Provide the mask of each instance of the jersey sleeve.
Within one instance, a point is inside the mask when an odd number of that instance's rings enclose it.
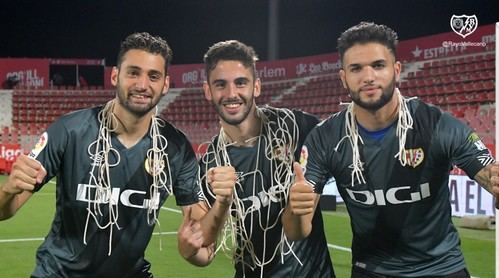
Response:
[[[173,185],[173,189],[177,205],[180,206],[184,206],[193,204],[199,202],[201,193],[198,176],[199,174],[199,169],[194,151],[189,141],[185,138],[185,140],[181,147],[179,152],[181,157],[181,162],[180,170],[177,177],[175,184]]]
[[[315,116],[311,114],[304,112],[296,110],[293,110],[299,130],[299,140],[297,146],[297,148],[294,155],[296,161],[299,161],[301,154],[302,147],[307,136],[314,127],[319,123],[319,119]]]
[[[215,197],[210,189],[209,185],[206,180],[206,174],[208,170],[211,166],[212,164],[210,160],[213,158],[213,155],[209,155],[213,152],[213,146],[211,143],[199,161],[200,184],[202,190],[202,194],[201,198],[206,202],[212,205],[215,201]]]
[[[324,186],[330,176],[328,163],[327,160],[328,155],[327,154],[325,142],[327,140],[322,134],[322,130],[325,126],[318,125],[309,133],[305,141],[301,150],[300,161],[301,166],[303,167],[305,171],[304,175],[308,182],[314,186],[314,191],[319,194],[322,194]]]
[[[38,141],[29,153],[29,157],[38,160],[48,173],[41,184],[35,187],[35,192],[38,191],[59,172],[62,159],[69,139],[69,135],[65,126],[63,120],[59,119],[48,127],[48,129],[39,137]]]
[[[466,172],[469,177],[473,178],[481,169],[495,161],[491,154],[490,150],[485,146],[478,135],[473,130],[457,119],[453,117],[448,113],[444,113],[441,118],[437,127],[438,141],[438,145],[445,155],[450,158],[452,163]]]

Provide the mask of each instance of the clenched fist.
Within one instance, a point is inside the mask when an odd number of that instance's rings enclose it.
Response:
[[[207,173],[206,178],[211,187],[213,192],[216,196],[216,200],[226,205],[230,205],[233,199],[234,190],[237,179],[235,169],[231,166],[220,166],[218,167],[210,168]]]
[[[11,194],[18,194],[24,191],[33,191],[36,185],[41,183],[45,177],[47,173],[43,166],[36,160],[29,157],[25,155],[20,155],[14,163],[12,167],[12,170],[7,180],[3,185],[1,189],[5,192]]]

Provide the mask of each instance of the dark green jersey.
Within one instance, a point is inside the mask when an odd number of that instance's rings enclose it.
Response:
[[[265,194],[271,192],[279,190],[272,181],[275,177],[271,174],[285,166],[278,158],[271,162],[268,158],[270,151],[276,154],[286,151],[275,147],[265,136],[260,135],[255,145],[251,147],[242,147],[230,146],[226,147],[231,166],[235,168],[238,175],[238,184],[236,190],[240,207],[231,209],[239,214],[237,225],[238,235],[242,232],[241,226],[243,226],[251,243],[242,242],[241,237],[237,237],[237,247],[236,254],[242,254],[244,263],[236,259],[236,277],[260,277],[263,270],[263,277],[335,277],[329,254],[323,228],[323,221],[320,211],[317,211],[313,218],[313,229],[311,235],[305,240],[292,242],[288,241],[279,246],[283,233],[281,218],[283,210],[287,204],[287,200],[284,195],[274,194]],[[306,136],[318,121],[314,116],[297,111],[293,111],[299,130],[299,135],[296,147],[293,151],[295,160],[299,157],[301,146]],[[216,136],[201,160],[200,172],[202,177],[209,168],[217,166],[214,157],[214,148],[220,139]],[[253,253],[260,262],[270,262],[262,269],[255,265],[251,257]],[[272,132],[279,135],[276,140],[286,140],[278,130],[276,125],[271,125]],[[204,187],[205,194],[209,202],[215,202],[209,188]],[[292,129],[293,124],[289,122],[281,127]],[[279,181],[289,188],[291,181]],[[269,126],[265,126],[262,134],[266,134]],[[276,111],[270,107],[271,111]]]
[[[365,184],[356,181],[352,187],[352,148],[346,135],[345,123],[346,111],[338,113],[321,123],[311,132],[304,145],[302,157],[306,163],[306,177],[315,187],[317,192],[321,193],[325,182],[331,177],[335,177],[337,186],[350,214],[353,234],[352,251],[354,265],[378,273],[400,277],[423,277],[444,275],[463,269],[465,265],[457,232],[451,221],[451,211],[448,186],[449,172],[453,165],[457,165],[472,178],[481,169],[494,161],[489,151],[470,128],[448,114],[417,100],[410,100],[408,106],[414,122],[413,128],[408,131],[406,145],[408,164],[404,167],[395,156],[399,151],[399,141],[396,135],[396,124],[389,129],[382,140],[369,139],[361,134],[364,144],[360,144],[360,154],[366,180]]]
[[[97,161],[103,158],[101,153],[95,155],[95,142],[98,136],[99,125],[98,114],[102,107],[78,111],[65,115],[49,127],[31,153],[44,166],[48,173],[44,183],[57,176],[56,193],[56,213],[49,233],[37,252],[36,267],[32,275],[38,277],[134,277],[149,265],[144,258],[144,253],[155,226],[150,213],[159,213],[159,208],[169,196],[165,189],[160,187],[158,205],[154,206],[153,212],[148,212],[148,205],[151,201],[150,187],[152,180],[151,171],[145,162],[147,153],[152,144],[149,133],[131,148],[125,148],[113,134],[111,139],[113,150],[109,152],[109,169],[112,201],[118,205],[113,214],[118,216],[116,226],[102,229],[97,227],[96,222],[87,212],[88,207],[100,206],[102,214],[98,222],[103,225],[109,222],[109,206],[95,198],[96,187],[90,176],[99,173],[93,167]],[[166,122],[158,129],[168,142],[166,149],[169,167],[166,171],[169,175],[166,182],[172,184],[177,203],[182,206],[198,202],[200,190],[198,180],[198,167],[194,152],[185,135]]]

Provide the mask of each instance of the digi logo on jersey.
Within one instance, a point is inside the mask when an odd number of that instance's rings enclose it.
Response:
[[[79,201],[102,204],[112,203],[110,204],[114,205],[118,204],[118,200],[124,206],[136,208],[141,209],[147,209],[151,207],[153,209],[159,209],[159,194],[156,195],[155,200],[145,199],[146,191],[141,191],[137,190],[127,189],[120,193],[120,188],[113,188],[104,190],[100,192],[97,192],[97,188],[95,185],[83,184],[78,184],[76,200]],[[142,200],[142,202],[137,202],[137,200]],[[136,203],[132,202],[136,200]],[[150,205],[152,201],[152,207]]]
[[[261,209],[262,207],[266,207],[271,203],[269,202],[278,203],[284,198],[279,194],[279,190],[277,186],[274,186],[269,188],[267,192],[263,191],[259,192],[255,195],[245,198],[240,200],[245,201],[250,201],[252,205],[248,206],[248,211],[245,212],[248,213],[252,211],[257,211]]]
[[[419,185],[418,191],[411,191],[411,186],[404,186],[389,188],[387,191],[380,189],[373,192],[366,190],[352,190],[346,187],[346,191],[351,199],[356,202],[366,205],[373,205],[384,206],[388,204],[394,204],[411,203],[420,201],[423,199],[430,197],[430,192],[429,183],[425,183]]]

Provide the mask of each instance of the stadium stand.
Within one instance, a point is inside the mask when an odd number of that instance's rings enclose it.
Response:
[[[410,97],[417,97],[436,105],[455,116],[475,129],[486,145],[495,145],[495,54],[493,44],[489,44],[484,52],[464,53],[460,55],[430,60],[405,62],[401,76],[401,81],[398,85],[403,95]],[[0,144],[19,144],[24,151],[30,150],[46,127],[61,115],[76,110],[102,104],[116,96],[114,90],[95,86],[82,88],[63,87],[48,89],[18,88],[0,91]],[[257,100],[257,104],[300,109],[324,118],[342,109],[342,103],[349,102],[349,98],[339,79],[338,70],[327,73],[290,79],[274,79],[267,82],[263,77],[262,94]],[[186,133],[195,147],[207,141],[219,131],[218,117],[210,103],[205,100],[202,87],[179,88],[173,88],[158,105],[161,115]]]

